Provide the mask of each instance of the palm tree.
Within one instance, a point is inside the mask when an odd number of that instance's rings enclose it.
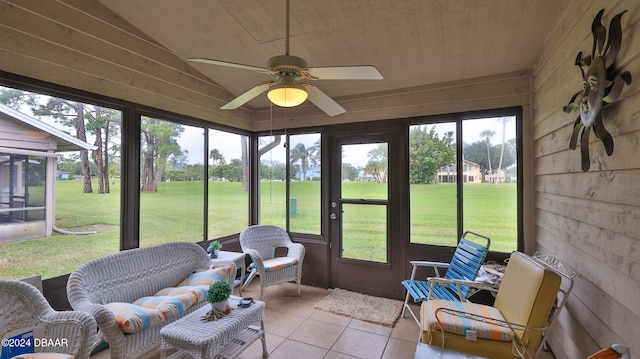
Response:
[[[299,143],[290,151],[290,159],[292,164],[299,162],[302,173],[302,180],[305,180],[307,170],[310,164],[316,164],[316,146],[314,145],[307,148],[303,143]]]
[[[489,170],[489,174],[493,175],[492,165],[491,163],[490,152],[490,138],[495,135],[495,131],[490,130],[486,130],[480,133],[480,137],[485,137],[485,141],[487,146],[487,153]],[[493,176],[492,177],[491,175],[491,180],[493,184]]]
[[[497,120],[501,121],[503,126],[502,133],[502,142],[500,156],[498,168],[498,170],[501,170],[502,168],[503,159],[506,142],[506,123],[512,120],[514,118],[512,117],[503,117]]]
[[[209,157],[212,161],[214,166],[215,165],[225,164],[225,159],[223,155],[218,151],[220,150],[213,148],[210,152]]]

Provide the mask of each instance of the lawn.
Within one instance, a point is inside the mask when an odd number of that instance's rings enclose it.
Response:
[[[118,181],[112,185],[110,194],[82,194],[82,181],[57,181],[56,227],[74,231],[96,231],[89,235],[62,235],[55,233],[52,237],[0,244],[0,278],[20,278],[38,273],[47,278],[70,272],[84,262],[119,250],[120,197]],[[142,247],[172,241],[200,241],[203,237],[203,219],[202,182],[162,182],[158,193],[141,193],[140,240]],[[465,184],[464,204],[465,228],[490,236],[493,250],[509,252],[515,249],[516,229],[516,184]],[[456,193],[454,184],[411,185],[411,241],[417,243],[438,244],[456,246]],[[211,182],[209,186],[209,239],[236,233],[246,226],[248,219],[247,192],[243,191],[240,183],[224,182]],[[343,254],[356,258],[367,258],[371,254],[371,260],[384,261],[385,251],[381,250],[384,240],[365,233],[380,232],[370,211],[350,211],[348,228],[349,246]],[[291,197],[295,199],[296,214],[291,219],[291,231],[318,234],[320,229],[320,182],[292,182]],[[284,182],[261,183],[261,222],[284,225]],[[345,194],[353,198],[384,198],[386,185],[368,182],[343,183]]]

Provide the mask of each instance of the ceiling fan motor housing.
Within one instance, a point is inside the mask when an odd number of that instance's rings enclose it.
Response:
[[[280,56],[275,56],[269,59],[267,63],[267,68],[271,69],[280,73],[284,75],[299,75],[301,69],[309,67],[308,66],[307,62],[303,59],[299,57],[290,55],[278,55]]]

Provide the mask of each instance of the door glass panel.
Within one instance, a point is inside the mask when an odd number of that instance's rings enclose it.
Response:
[[[368,143],[366,144],[351,144],[342,146],[342,179],[341,194],[342,198],[373,199],[388,199],[387,170],[388,147],[387,143]]]
[[[353,204],[342,204],[342,232],[341,257],[345,258],[378,262],[384,263],[388,262],[387,253],[387,205]]]
[[[516,116],[503,117],[466,120],[462,122],[464,144],[463,148],[464,162],[463,207],[464,229],[470,230],[491,236],[491,250],[506,252],[517,250],[517,225],[518,221],[517,192]]]

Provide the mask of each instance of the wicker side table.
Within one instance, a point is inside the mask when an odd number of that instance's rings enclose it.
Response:
[[[264,312],[265,302],[257,301],[247,308],[236,307],[241,297],[233,296],[228,300],[233,310],[229,315],[214,321],[202,321],[201,317],[212,308],[208,305],[162,328],[160,334],[162,338],[161,345],[161,358],[165,359],[167,349],[174,348],[179,350],[169,358],[176,358],[181,356],[184,351],[197,359],[230,359],[235,358],[250,345],[259,338],[262,342],[263,352],[263,357],[268,357],[264,328]],[[251,324],[260,322],[260,328]]]
[[[242,296],[242,286],[246,272],[245,253],[239,252],[223,251],[219,251],[218,257],[210,260],[213,267],[215,265],[221,262],[229,261],[235,263],[237,269],[241,270],[241,275],[240,280],[234,280],[234,287],[239,287],[239,295]],[[234,272],[234,276],[236,275]]]

